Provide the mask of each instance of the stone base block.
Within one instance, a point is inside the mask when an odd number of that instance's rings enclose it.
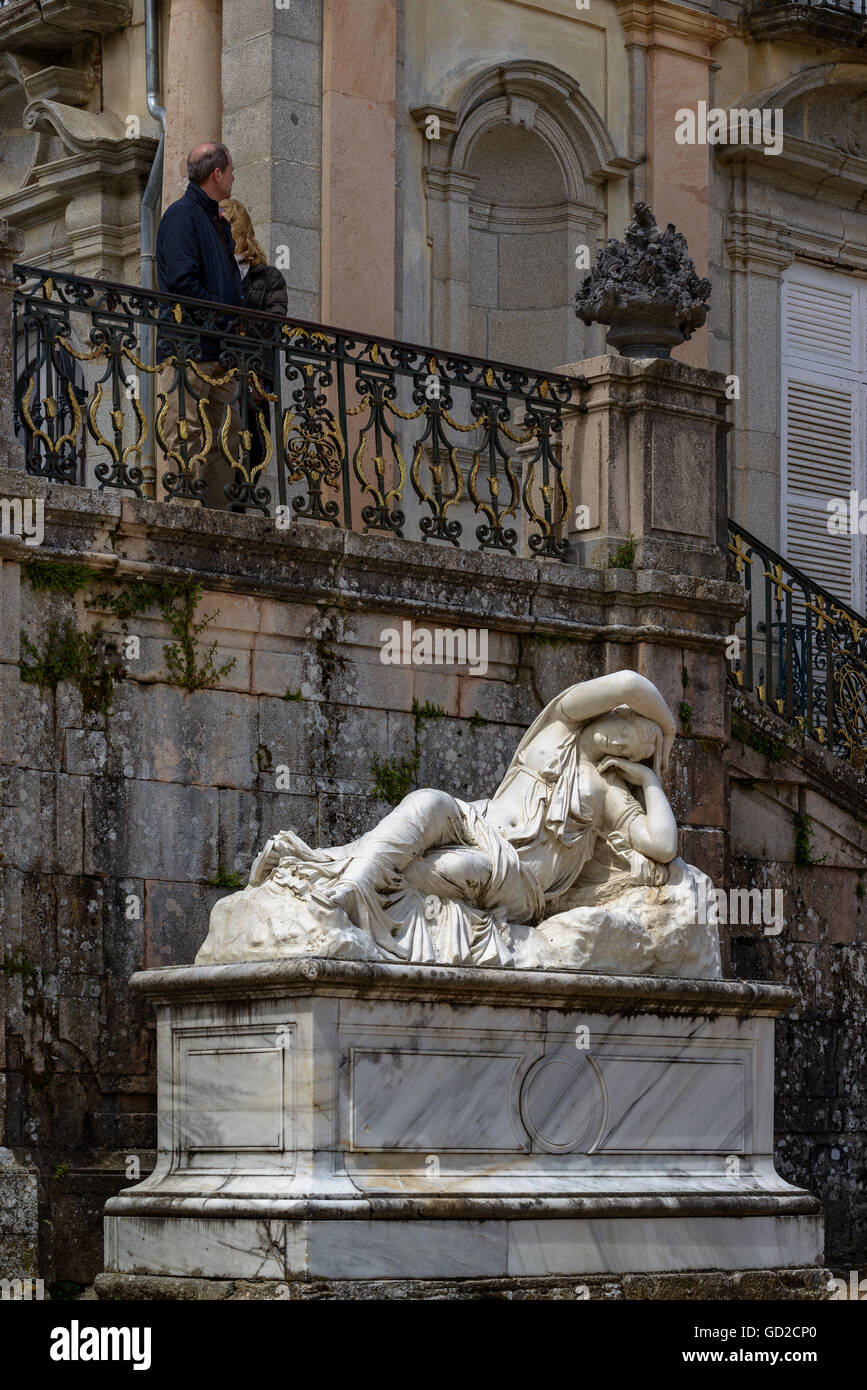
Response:
[[[666,1301],[701,1300],[749,1301],[829,1300],[830,1271],[816,1268],[782,1270],[700,1271],[690,1274],[588,1276],[579,1282],[551,1277],[447,1280],[391,1279],[345,1280],[226,1280],[103,1273],[96,1278],[94,1289],[100,1299],[146,1301],[179,1300],[211,1301],[290,1300],[362,1301],[388,1299],[421,1300],[515,1300],[520,1301],[639,1300]]]
[[[20,1165],[8,1149],[0,1147],[0,1279],[24,1279],[37,1277],[37,1242],[38,1238],[37,1177],[35,1172]]]
[[[324,1207],[316,1211],[317,1220],[289,1222],[248,1215],[226,1220],[187,1217],[109,1216],[106,1220],[106,1268],[119,1271],[248,1279],[305,1275],[330,1279],[443,1278],[621,1274],[652,1268],[658,1272],[804,1265],[815,1259],[821,1227],[817,1215],[798,1215],[797,1206],[784,1202],[754,1204],[764,1215],[727,1215],[724,1203],[707,1203],[704,1211],[690,1216],[688,1201],[670,1200],[667,1212],[661,1204],[623,1198],[601,1202],[587,1198],[579,1215],[557,1217],[544,1200],[539,1203],[541,1219],[533,1219],[503,1198],[487,1219],[385,1219],[357,1214],[333,1221]],[[595,1215],[600,1209],[611,1212],[648,1211],[654,1215]],[[728,1210],[750,1209],[747,1204],[731,1203]],[[471,1213],[471,1200],[458,1204]]]
[[[640,1275],[712,1278],[737,1272],[822,1270],[822,1222],[816,1199],[783,1181],[772,1167],[773,1019],[793,999],[789,990],[762,984],[376,964],[311,958],[281,962],[162,969],[133,977],[133,987],[150,994],[158,1008],[159,1159],[152,1176],[106,1203],[105,1268],[113,1275],[220,1281],[276,1281],[298,1289],[333,1283],[506,1280],[505,1287]]]

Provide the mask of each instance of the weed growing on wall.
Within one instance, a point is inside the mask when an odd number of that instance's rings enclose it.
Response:
[[[83,715],[101,713],[107,717],[110,710],[115,683],[124,677],[125,670],[113,642],[105,636],[101,622],[91,632],[79,633],[71,619],[67,619],[62,627],[55,624],[50,627],[45,647],[40,651],[25,632],[21,633],[22,656],[19,662],[20,677],[23,682],[37,685],[42,697],[48,688],[55,692],[59,681],[69,680],[78,686],[81,697]]]
[[[418,770],[420,756],[417,750],[412,757],[380,759],[377,754],[373,755],[371,770],[374,777],[374,785],[370,792],[371,799],[380,800],[392,805],[397,805],[410,790]]]
[[[196,621],[195,614],[204,590],[200,582],[190,581],[134,582],[119,592],[94,595],[94,604],[117,617],[123,624],[152,607],[157,607],[175,639],[162,648],[168,671],[168,683],[189,691],[212,688],[238,664],[234,657],[217,666],[215,659],[218,644],[215,640],[202,654],[197,640],[219,615],[219,609]],[[23,653],[19,666],[22,681],[38,685],[41,695],[65,679],[79,685],[84,713],[109,713],[115,683],[127,674],[114,642],[106,636],[100,621],[91,632],[79,633],[72,618],[50,628],[45,647],[40,651],[26,633],[20,634]],[[71,597],[101,580],[100,574],[88,565],[33,559],[23,570],[33,590]],[[287,698],[300,698],[300,693],[287,692]]]
[[[221,865],[214,878],[207,880],[208,886],[229,889],[240,889],[246,886],[247,880],[244,875],[237,872],[225,870]]]
[[[556,648],[568,645],[583,645],[584,638],[566,634],[530,633],[530,639],[536,646],[550,646]]]
[[[794,817],[795,834],[794,839],[794,860],[796,867],[803,868],[823,863],[826,856],[816,857],[813,852],[813,829],[811,817],[804,813],[797,813]]]
[[[420,762],[419,735],[429,720],[454,719],[460,723],[456,716],[449,715],[442,706],[426,701],[422,704],[414,699],[412,709],[414,719],[415,741],[414,753],[408,757],[381,759],[374,753],[371,765],[371,773],[374,780],[370,795],[372,799],[383,801],[391,805],[396,805],[412,790]],[[491,722],[475,711],[468,721],[471,728],[478,728]],[[464,731],[459,727],[457,731],[458,737]]]
[[[620,544],[608,561],[608,567],[614,569],[633,569],[634,565],[637,546],[636,538],[630,533],[627,539]]]
[[[747,745],[764,754],[773,760],[778,761],[784,757],[788,746],[784,739],[776,738],[755,728],[752,724],[733,713],[731,721],[731,733],[732,739]]]
[[[175,640],[162,648],[169,674],[169,683],[189,691],[212,688],[238,663],[234,656],[218,667],[214,659],[218,645],[215,640],[201,658],[196,640],[219,615],[219,609],[197,621],[193,619],[203,591],[201,583],[189,580],[178,583],[167,581],[159,583],[140,582],[118,594],[102,596],[96,601],[124,622],[152,606],[158,607]]]
[[[33,559],[24,568],[24,573],[33,590],[68,595],[72,595],[90,586],[99,578],[98,573],[88,565],[79,563],[63,563],[41,559]]]
[[[218,667],[213,660],[219,644],[214,640],[202,659],[199,658],[196,640],[219,615],[219,609],[196,622],[192,621],[202,592],[202,585],[196,584],[188,587],[170,603],[160,609],[176,640],[164,646],[163,652],[170,675],[170,682],[188,691],[212,688],[237,665],[237,658],[233,657]]]
[[[434,705],[427,701],[421,706],[417,700],[413,700],[412,711],[414,716],[415,728],[417,733],[423,728],[427,720],[436,719],[447,717],[443,707]]]

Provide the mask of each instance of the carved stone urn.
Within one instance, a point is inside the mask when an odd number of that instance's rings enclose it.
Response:
[[[609,325],[607,343],[626,357],[669,358],[673,348],[688,340],[706,319],[711,288],[709,280],[698,278],[683,235],[670,223],[662,233],[648,204],[636,201],[623,243],[611,237],[598,253],[593,269],[576,295],[576,315],[586,324],[600,322]]]

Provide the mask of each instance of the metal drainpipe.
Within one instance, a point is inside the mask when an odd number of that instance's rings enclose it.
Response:
[[[141,256],[141,286],[146,289],[156,288],[155,251],[157,210],[161,201],[163,176],[166,117],[165,108],[160,104],[158,0],[145,0],[146,80],[146,98],[148,111],[161,125],[159,142],[142,200],[140,222]],[[146,496],[156,497],[156,453],[154,427],[156,384],[153,372],[147,371],[141,384],[141,398],[142,410],[149,430],[141,451],[141,465],[143,473],[143,491]],[[156,358],[156,327],[144,325],[142,329],[142,360],[152,368]]]

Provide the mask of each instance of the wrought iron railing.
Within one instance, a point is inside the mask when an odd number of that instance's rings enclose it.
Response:
[[[14,341],[16,425],[27,472],[62,482],[261,512],[338,526],[461,545],[475,523],[475,544],[482,548],[569,559],[565,529],[572,505],[558,450],[566,406],[580,410],[584,379],[552,374],[258,313],[25,266],[16,266]]]
[[[736,651],[729,664],[734,685],[750,693],[753,699],[864,773],[867,754],[867,620],[744,529],[729,522],[729,549],[747,597],[747,612],[738,629]]]

